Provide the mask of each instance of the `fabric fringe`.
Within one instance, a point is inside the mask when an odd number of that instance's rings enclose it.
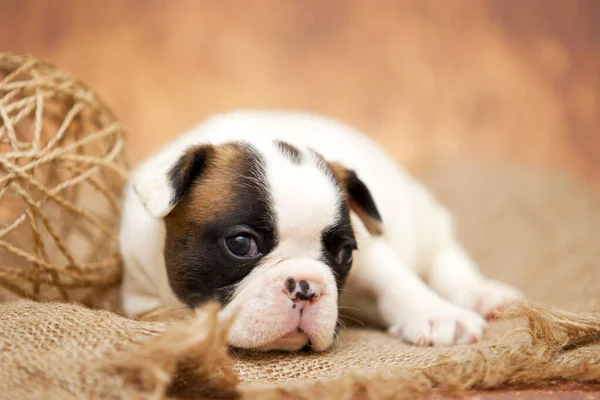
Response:
[[[226,343],[228,331],[231,321],[219,321],[218,317],[219,305],[211,303],[199,310],[194,318],[189,321],[177,324],[161,335],[151,339],[137,348],[124,354],[103,367],[105,371],[119,375],[128,397],[134,399],[157,399],[186,396],[229,397],[237,397],[237,377],[229,357]]]
[[[600,346],[596,346],[600,338],[600,313],[582,314],[553,309],[539,305],[522,303],[500,313],[501,318],[525,318],[528,327],[514,330],[510,335],[525,333],[530,339],[512,347],[503,341],[485,342],[471,346],[472,350],[462,355],[443,357],[434,365],[418,369],[392,367],[375,373],[355,372],[330,380],[267,385],[259,387],[248,385],[240,388],[226,345],[227,331],[231,322],[218,322],[216,304],[207,305],[192,321],[174,327],[163,335],[155,338],[110,364],[111,372],[119,374],[131,398],[159,399],[171,396],[200,395],[212,397],[237,397],[270,400],[288,398],[299,399],[350,399],[358,397],[371,399],[412,398],[416,395],[437,392],[452,394],[474,389],[493,389],[527,385],[535,385],[547,380],[558,379],[582,382],[600,382]]]

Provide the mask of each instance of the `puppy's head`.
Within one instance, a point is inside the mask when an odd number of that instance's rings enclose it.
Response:
[[[223,307],[222,313],[237,313],[229,337],[230,344],[239,348],[297,350],[307,345],[318,351],[328,348],[332,343],[337,322],[337,306],[338,292],[342,287],[352,265],[352,255],[357,246],[349,215],[350,209],[356,212],[371,233],[379,234],[380,216],[369,191],[355,173],[336,163],[329,163],[310,149],[300,149],[286,143],[269,141],[261,144],[234,142],[218,145],[199,145],[189,148],[169,162],[147,164],[134,178],[134,187],[147,210],[155,217],[164,219],[166,230],[164,255],[170,287],[180,301],[194,307],[208,300],[218,299]]]

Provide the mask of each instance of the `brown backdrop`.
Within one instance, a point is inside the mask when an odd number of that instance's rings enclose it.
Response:
[[[396,1],[334,0],[270,1],[126,0],[0,0],[0,50],[31,54],[50,61],[71,72],[96,88],[129,128],[130,155],[134,163],[183,129],[212,113],[240,107],[270,107],[301,108],[326,113],[355,124],[383,143],[396,158],[413,167],[451,157],[522,163],[563,170],[600,190],[600,0],[412,0]]]
[[[270,107],[303,108],[330,114],[355,124],[385,144],[396,157],[411,166],[448,157],[464,157],[515,161],[566,170],[599,188],[600,174],[600,2],[593,0],[505,0],[415,1],[307,0],[292,2],[270,1],[118,0],[0,0],[0,49],[32,54],[56,63],[96,87],[130,129],[130,155],[135,162],[169,138],[211,113],[239,107]]]

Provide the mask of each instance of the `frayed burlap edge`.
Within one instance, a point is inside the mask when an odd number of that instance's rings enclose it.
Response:
[[[539,384],[547,380],[560,379],[581,382],[600,382],[600,321],[600,314],[571,313],[542,306],[522,303],[504,311],[500,316],[506,318],[525,318],[528,327],[513,330],[509,335],[524,333],[530,338],[512,346],[503,341],[485,342],[471,347],[472,351],[457,357],[443,357],[434,365],[419,369],[382,366],[382,371],[356,371],[334,379],[293,383],[237,387],[237,378],[226,349],[226,339],[229,322],[220,322],[217,318],[218,307],[214,304],[207,307],[189,322],[182,323],[105,366],[110,373],[119,375],[130,398],[162,398],[196,395],[219,397],[241,397],[273,400],[292,397],[296,399],[350,399],[359,396],[372,399],[387,398],[408,398],[432,392],[455,393],[472,389],[496,389],[514,386]]]
[[[194,318],[176,324],[163,334],[153,338],[139,347],[120,356],[100,367],[106,372],[120,377],[127,398],[160,399],[164,398],[200,395],[211,397],[237,397],[237,377],[228,354],[227,345],[227,333],[232,321],[218,321],[219,304],[211,303],[199,310]]]

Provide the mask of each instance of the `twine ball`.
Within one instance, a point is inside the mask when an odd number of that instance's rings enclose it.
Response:
[[[117,239],[121,192],[126,179],[127,167],[123,127],[113,114],[89,87],[48,63],[19,55],[0,53],[0,300],[16,299],[79,301],[96,307],[119,284],[121,269]]]

